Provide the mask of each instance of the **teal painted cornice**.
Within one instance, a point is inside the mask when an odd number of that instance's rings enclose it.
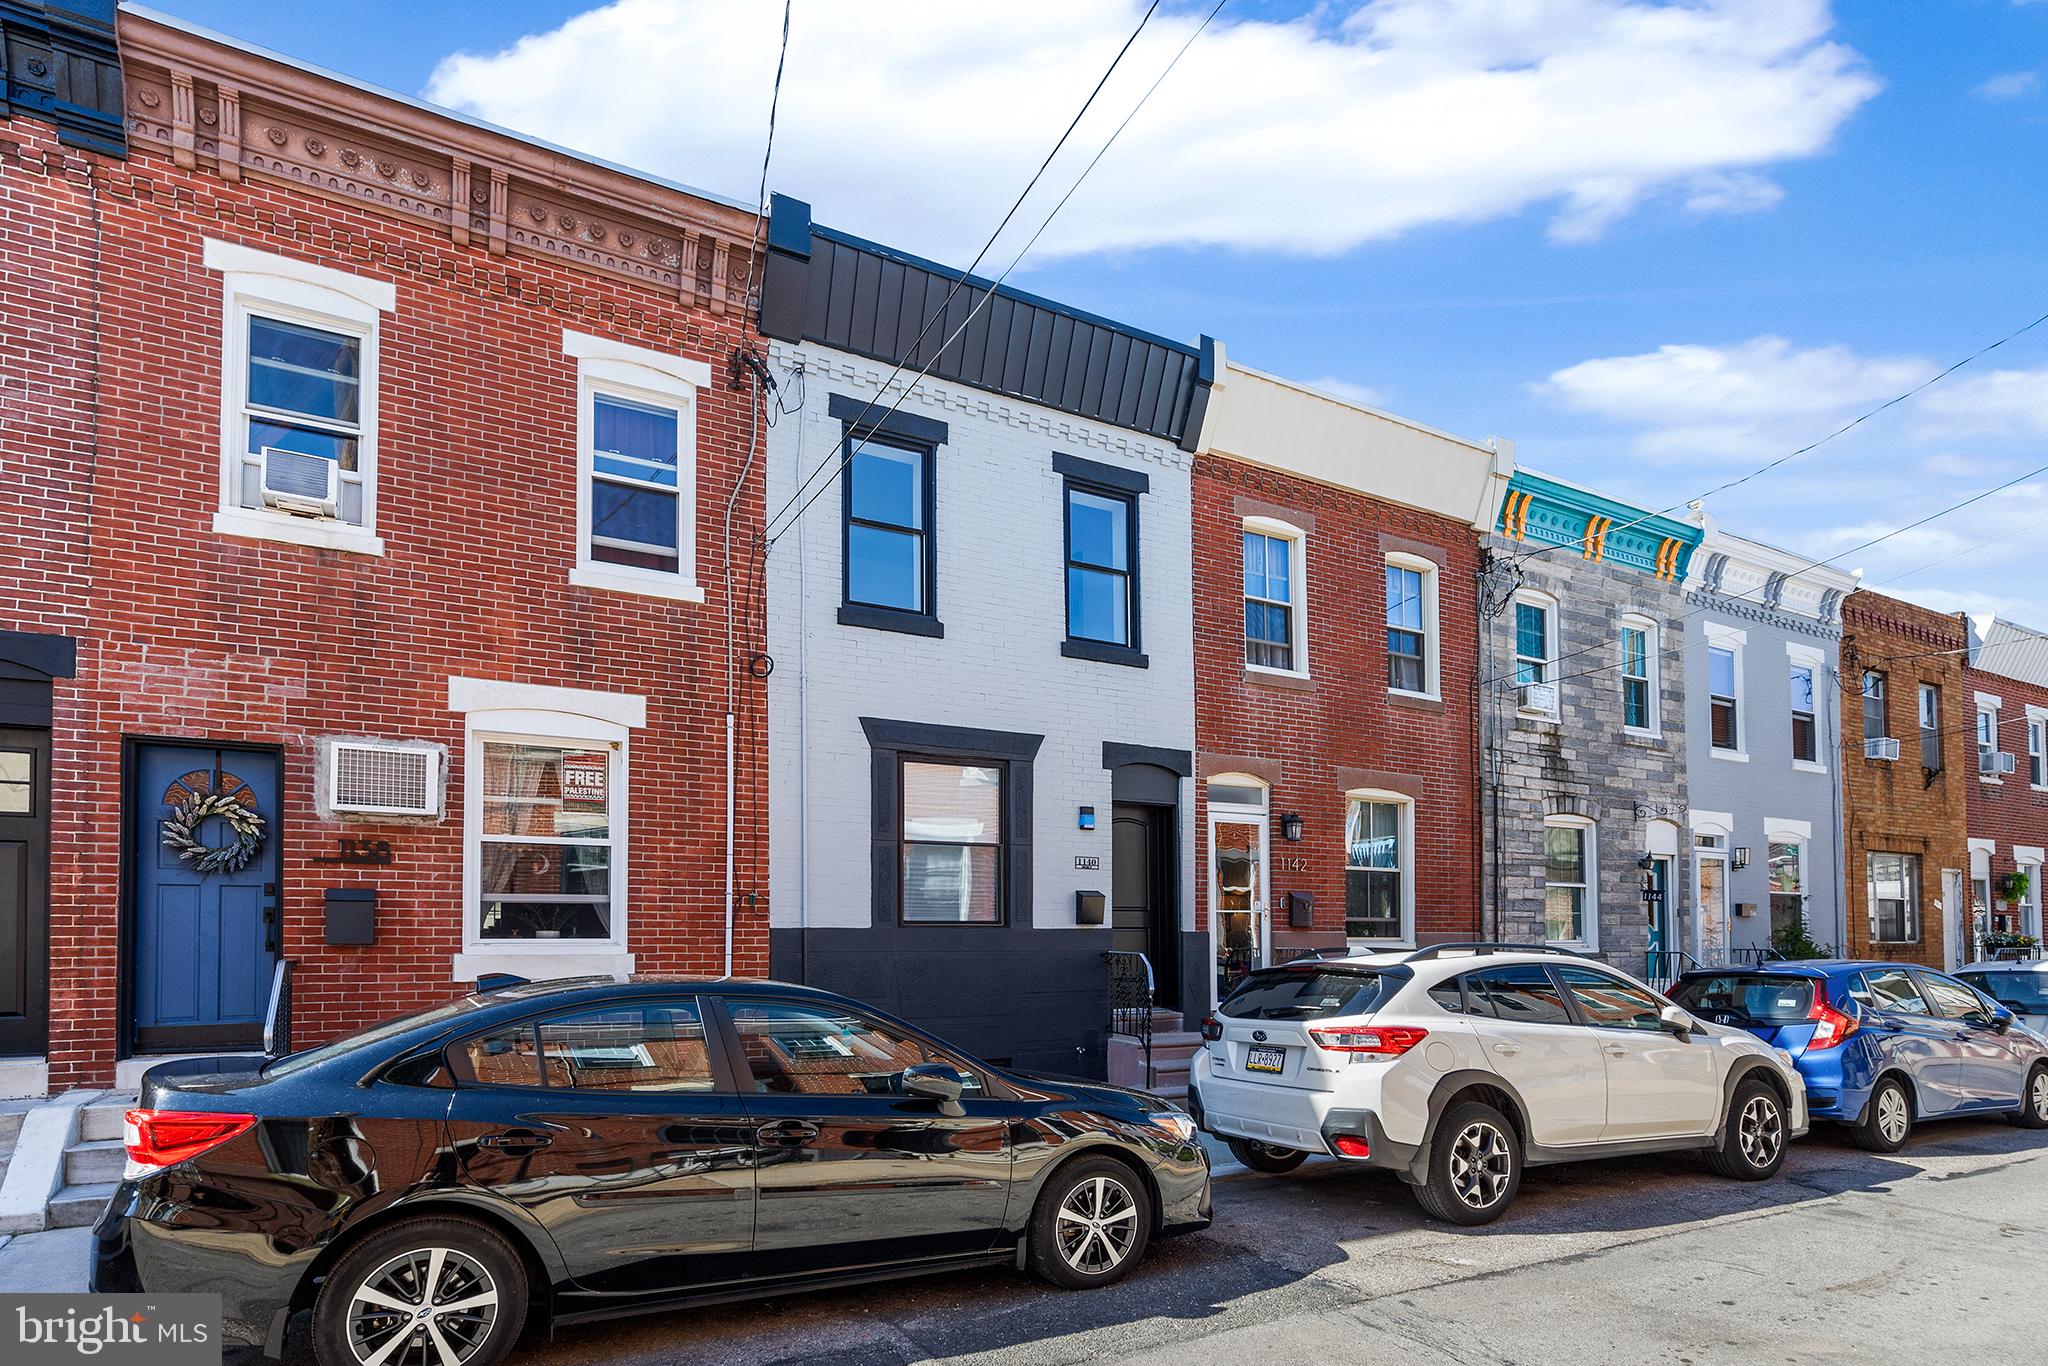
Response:
[[[1692,553],[1704,538],[1702,528],[1519,469],[1511,480],[1496,530],[1510,539],[1533,545],[1564,546],[1567,553],[1632,568],[1669,581],[1684,581]]]

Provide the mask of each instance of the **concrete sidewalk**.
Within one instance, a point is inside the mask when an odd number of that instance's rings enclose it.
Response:
[[[86,1228],[70,1228],[0,1237],[0,1292],[13,1293],[86,1292],[88,1283],[91,1231]]]

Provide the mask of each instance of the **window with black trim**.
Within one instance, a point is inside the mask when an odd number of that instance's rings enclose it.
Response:
[[[1002,925],[1005,919],[1002,883],[1004,856],[1003,810],[1005,767],[999,763],[950,761],[907,757],[900,761],[900,919],[907,924],[951,924]]]
[[[1137,505],[1134,496],[1070,481],[1065,487],[1065,518],[1067,633],[1069,639],[1135,648],[1137,644],[1136,541]]]
[[[844,506],[844,598],[845,604],[927,616],[934,613],[932,448],[873,436],[859,440],[847,437]]]

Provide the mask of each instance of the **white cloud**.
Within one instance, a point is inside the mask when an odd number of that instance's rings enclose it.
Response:
[[[1695,213],[1753,212],[1780,195],[1760,168],[1822,152],[1843,122],[1879,88],[1856,53],[1831,40],[1828,0],[1702,0],[1675,6],[1636,0],[1371,0],[1337,17],[1320,7],[1295,22],[1220,19],[1194,46],[1039,244],[1046,255],[1181,244],[1331,253],[1428,224],[1471,222],[1555,204],[1552,235],[1568,242],[1592,237],[1648,201],[1669,202]],[[812,200],[822,221],[951,260],[972,254],[1136,22],[1139,0],[1050,0],[1000,7],[934,0],[858,5],[807,0],[795,9],[772,182]],[[718,0],[616,0],[496,53],[451,55],[432,76],[428,96],[491,120],[686,181],[750,198],[757,178],[780,7]],[[1156,16],[1046,179],[1033,226],[1193,30],[1199,16],[1185,9]]]
[[[1989,99],[2000,100],[2024,98],[2035,93],[2040,89],[2042,80],[2041,73],[2032,69],[1995,75],[1982,83],[1976,88],[1977,95]]]
[[[1915,433],[1929,437],[1986,436],[2048,436],[2048,367],[2028,370],[2000,370],[1950,383],[1942,388],[1930,391],[1920,405],[1921,415]]]

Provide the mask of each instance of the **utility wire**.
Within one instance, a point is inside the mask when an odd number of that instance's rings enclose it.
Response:
[[[1929,378],[1854,418],[1821,438],[1738,477],[1716,486],[1697,496],[1615,527],[1603,528],[1602,535],[1640,525],[1739,486],[1831,442],[1889,409],[1906,401],[1991,352],[2048,321],[2048,312],[1953,363]],[[1568,546],[1582,547],[1589,538],[1582,537],[1575,540],[1544,546],[1517,556],[1517,563],[1533,559]]]
[[[934,325],[945,316],[954,298],[965,285],[1030,195],[1159,7],[1160,0],[1152,0],[1140,20],[1051,149],[964,272],[954,282],[937,309],[933,311],[902,358],[891,371],[874,397],[869,400],[848,430],[858,433],[880,423],[867,424],[868,414],[914,357]],[[809,505],[809,486],[820,471],[811,472],[782,506],[764,522],[764,538],[771,544],[778,534],[773,529],[794,504]],[[936,349],[930,362],[918,373],[921,380],[944,353],[944,346]],[[900,396],[885,416],[893,414],[904,399]]]
[[[780,47],[771,92],[771,101],[757,199],[756,223],[750,238],[747,289],[742,298],[742,309],[752,307],[760,260],[760,242],[765,226],[767,210],[767,183],[779,108],[779,97],[787,56],[793,0],[786,0],[781,29]]]
[[[1219,0],[1101,147],[989,289],[981,294],[960,324],[934,352],[933,358],[905,388],[882,420],[893,414],[951,346],[962,335],[978,313],[988,303],[1110,148],[1176,66],[1181,58],[1228,1]],[[839,462],[832,475],[803,501],[792,519],[799,518],[850,465],[853,454],[849,451]],[[857,422],[850,430],[858,432],[861,425]],[[771,544],[775,534],[771,527],[769,537]]]

